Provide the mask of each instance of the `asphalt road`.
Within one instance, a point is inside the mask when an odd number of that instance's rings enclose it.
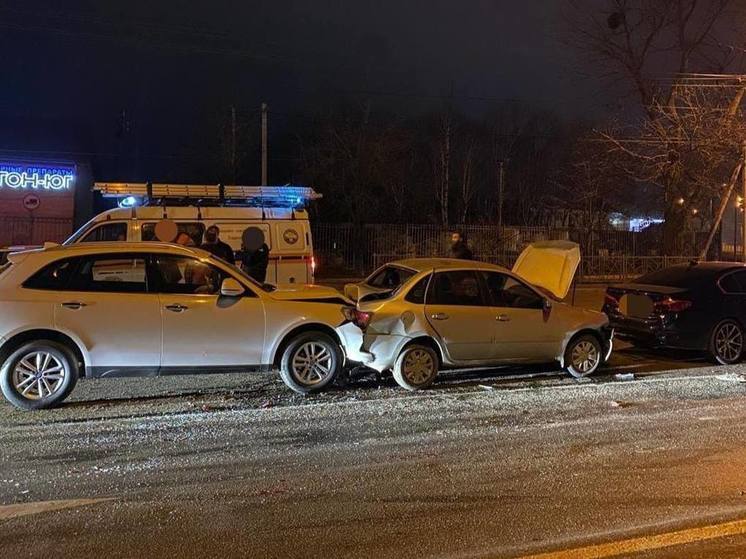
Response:
[[[592,380],[574,381],[551,365],[449,372],[429,391],[413,394],[402,391],[391,380],[363,376],[323,394],[303,398],[287,391],[275,375],[234,375],[81,381],[67,404],[57,410],[24,413],[0,403],[0,557],[530,557],[549,559],[613,557],[744,557],[746,545],[746,421],[746,366],[713,367],[697,355],[647,354],[621,346],[608,366]],[[632,381],[616,380],[619,373],[636,375]]]

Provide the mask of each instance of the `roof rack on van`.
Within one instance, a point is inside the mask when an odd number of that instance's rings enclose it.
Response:
[[[118,183],[95,182],[93,190],[108,198],[137,198],[142,205],[183,205],[222,206],[275,207],[295,208],[304,206],[308,201],[322,198],[321,194],[308,187],[286,185],[282,186],[203,185],[186,184]]]

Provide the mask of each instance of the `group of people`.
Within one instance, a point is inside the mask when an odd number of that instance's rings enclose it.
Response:
[[[257,230],[261,238],[252,231],[246,230],[241,250],[238,254],[238,264],[245,273],[260,283],[265,283],[269,261],[270,249],[264,240],[261,231]],[[218,226],[212,225],[206,229],[203,242],[198,247],[233,265],[237,265],[236,256],[231,246],[220,239],[220,230]],[[186,231],[181,231],[177,236],[175,242],[184,246],[197,246],[193,239]]]

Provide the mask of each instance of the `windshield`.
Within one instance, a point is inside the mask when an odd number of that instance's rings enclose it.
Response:
[[[703,267],[699,267],[695,265],[687,265],[685,266],[676,266],[656,271],[642,276],[635,280],[635,283],[649,285],[683,288],[690,288],[695,287],[709,280],[717,275],[717,271],[710,268]]]
[[[372,287],[388,289],[394,289],[399,287],[405,283],[415,275],[416,271],[410,269],[392,265],[387,265],[374,272],[365,282]]]

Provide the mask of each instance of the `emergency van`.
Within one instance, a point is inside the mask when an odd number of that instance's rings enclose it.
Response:
[[[268,187],[264,186],[192,185],[137,183],[95,183],[94,188],[106,198],[117,198],[120,207],[99,214],[79,229],[63,244],[121,241],[155,241],[172,242],[176,239],[160,239],[157,231],[176,231],[188,234],[196,248],[202,245],[206,229],[214,224],[220,229],[220,240],[230,245],[239,260],[242,249],[242,240],[247,229],[258,229],[263,233],[264,241],[270,249],[266,281],[273,284],[313,283],[315,268],[311,230],[306,206],[308,202],[323,197],[311,188],[295,186]],[[156,227],[163,221],[173,222],[177,227]]]

